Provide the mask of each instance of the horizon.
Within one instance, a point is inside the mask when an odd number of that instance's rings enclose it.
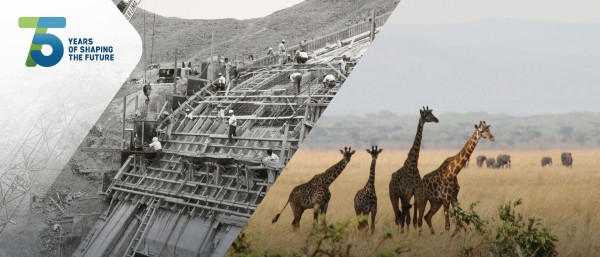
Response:
[[[567,115],[572,114],[600,114],[600,111],[569,111],[553,113],[521,114],[514,114],[499,112],[475,111],[462,112],[452,111],[445,111],[435,115],[441,116],[446,115],[467,115],[482,114],[496,116],[504,116],[518,118],[523,118],[537,116]],[[325,113],[322,117],[344,117],[348,116],[353,117],[364,117],[374,115],[380,115],[387,114],[386,112],[392,113],[393,115],[401,117],[402,116],[416,116],[419,114],[415,112],[395,112],[391,110],[387,109],[382,109],[375,112],[360,113],[332,114]],[[429,107],[433,109],[430,105]]]

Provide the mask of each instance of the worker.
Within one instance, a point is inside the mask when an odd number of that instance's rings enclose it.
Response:
[[[286,64],[288,56],[287,58],[287,56],[285,44],[286,41],[285,40],[281,40],[280,45],[279,43],[278,49],[280,56],[280,65],[282,65]]]
[[[142,114],[140,110],[136,110],[134,113],[133,119],[136,121],[139,120],[143,120],[143,118]]]
[[[329,74],[325,76],[322,82],[325,88],[332,88],[336,86],[336,79],[334,75],[330,74]]]
[[[267,152],[267,156],[263,158],[263,162],[268,162],[279,163],[280,161],[280,160],[279,156],[274,153],[273,153],[272,149],[269,149],[265,152]]]
[[[162,146],[160,142],[157,137],[153,137],[152,140],[153,142],[148,146],[150,147],[156,152],[155,159],[155,161],[158,161],[161,157],[162,159]]]
[[[305,39],[301,41],[299,45],[299,51],[302,52],[306,52],[308,51],[308,47],[307,42]]]
[[[224,91],[226,87],[225,88],[226,83],[226,79],[223,75],[222,73],[218,73],[219,78],[218,76],[216,87],[216,91]]]
[[[190,108],[186,108],[185,113],[185,118],[190,120],[194,120],[194,119],[199,116],[197,116],[193,115],[193,110],[189,109]]]
[[[267,51],[267,55],[274,55],[274,52],[272,47],[269,47]],[[252,62],[254,60],[252,57]]]
[[[166,135],[166,139],[169,140],[171,135],[171,131],[172,125],[171,119],[169,117],[169,112],[165,111],[160,115],[158,122],[160,123],[159,132],[163,133]]]
[[[340,69],[342,74],[346,76],[348,75],[347,72],[347,62],[350,61],[350,58],[348,54],[344,53],[340,61]]]
[[[149,98],[152,89],[150,84],[148,83],[146,83],[143,88],[143,92],[147,99],[145,100],[145,104],[148,105],[150,99]]]
[[[300,72],[295,72],[290,75],[290,81],[291,83],[296,85],[297,90],[297,94],[300,94],[301,87],[301,83],[302,75]]]
[[[233,141],[233,137],[237,137],[236,131],[237,125],[237,119],[235,115],[233,110],[229,110],[229,115],[230,115],[228,123],[229,124],[229,128],[228,135],[229,143],[232,143]],[[237,140],[234,141],[237,142]]]
[[[295,59],[298,64],[302,64],[306,63],[309,58],[308,57],[308,53],[306,52],[300,51],[296,51],[295,55]]]
[[[229,83],[231,80],[231,72],[232,64],[229,58],[225,58],[225,73],[226,83]]]

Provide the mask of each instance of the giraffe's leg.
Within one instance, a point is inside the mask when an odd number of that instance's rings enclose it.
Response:
[[[371,233],[374,233],[375,229],[375,220],[377,211],[377,207],[375,206],[373,206],[371,210]]]
[[[414,206],[415,204],[415,212],[418,210],[418,219],[417,218],[417,214],[415,213],[415,217],[418,221],[417,222],[418,227],[419,231],[419,235],[420,235],[422,226],[422,221],[424,216],[424,212],[427,204],[427,200],[423,189],[417,186],[414,197],[415,199]]]
[[[314,219],[313,228],[317,223],[318,225],[318,219],[320,214],[323,214],[323,218],[325,218],[325,213],[326,215],[329,200],[331,196],[332,195],[328,192],[330,191],[325,191],[322,196],[314,199],[317,204],[315,204],[313,215]]]
[[[365,220],[361,220],[358,225],[358,229],[361,230],[367,226],[368,224],[369,223]],[[361,211],[359,214],[360,215],[367,215],[370,213]]]
[[[444,202],[443,205],[444,209],[445,221],[445,230],[448,231],[449,231],[450,227],[449,212],[449,202]]]
[[[455,230],[451,236],[452,237],[454,237],[460,230],[460,229],[457,225],[455,229]],[[456,206],[457,202],[456,198],[455,197],[451,203],[453,208]]]
[[[417,229],[417,211],[419,207],[417,204],[417,202],[416,195],[414,196],[415,200],[413,208],[414,208],[413,211],[413,221],[412,219],[414,229]]]
[[[323,206],[318,209],[321,210],[317,213],[316,214],[315,218],[318,219],[318,216],[320,215],[324,216],[322,218],[324,221],[326,225],[326,223],[325,218],[326,220],[326,214],[328,206],[328,202],[326,202],[321,205]],[[318,220],[314,220],[316,221]]]
[[[430,229],[432,234],[435,234],[432,224],[431,220],[434,214],[439,210],[442,205],[442,203],[437,201],[430,201],[431,205],[431,207],[425,216],[425,219]]]
[[[401,233],[404,233],[404,226],[406,222],[408,224],[407,220],[410,220],[410,214],[409,212],[411,207],[410,203],[410,199],[408,199],[404,196],[401,196],[400,198],[402,211],[400,213],[400,219]],[[407,229],[408,231],[408,226]]]
[[[418,222],[419,235],[421,234],[421,230],[423,222],[424,213],[427,203],[427,199],[415,198],[415,210],[418,209],[418,215],[419,213]]]
[[[399,225],[400,223],[400,219],[399,200],[399,196],[396,194],[394,188],[393,190],[392,182],[390,182],[389,193],[390,198],[392,205],[395,217],[395,221],[396,225]]]
[[[295,204],[293,201],[290,205],[292,209],[294,217],[293,221],[292,222],[292,226],[294,231],[298,229],[302,215],[304,211],[304,208],[299,204]]]
[[[313,228],[317,226],[315,225],[318,224],[318,217],[320,213],[320,207],[321,209],[320,205],[316,205],[313,209]]]

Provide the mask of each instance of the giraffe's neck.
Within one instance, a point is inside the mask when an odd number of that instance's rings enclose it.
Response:
[[[344,169],[346,166],[348,162],[343,157],[340,161],[332,166],[323,173],[324,183],[328,186],[330,186],[341,173]]]
[[[449,171],[451,174],[456,176],[462,169],[465,165],[466,163],[469,159],[477,144],[479,140],[479,137],[478,130],[476,130],[461,150],[454,158],[455,159],[451,162],[456,165],[450,165],[450,167]]]
[[[420,149],[422,136],[423,127],[425,122],[422,118],[420,118],[418,124],[416,135],[412,146],[408,154],[408,156],[404,164],[405,167],[409,168],[410,171],[415,170],[416,170],[418,163]]]
[[[372,158],[372,160],[370,168],[370,173],[369,178],[366,185],[364,186],[370,188],[374,188],[375,174],[376,160],[377,160],[376,158]]]

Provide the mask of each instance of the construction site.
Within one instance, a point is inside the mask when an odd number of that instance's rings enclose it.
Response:
[[[390,9],[370,10],[363,21],[313,37],[302,45],[287,46],[284,54],[266,55],[235,63],[235,76],[222,61],[223,56],[211,45],[209,57],[198,60],[183,53],[177,59],[177,49],[169,60],[155,58],[168,64],[157,64],[151,59],[138,66],[142,73],[134,73],[119,93],[47,193],[33,196],[27,192],[32,188],[22,188],[18,197],[28,198],[30,213],[25,224],[36,217],[45,221],[36,223],[40,231],[35,240],[36,248],[5,250],[6,256],[223,256],[294,154],[337,93],[393,10],[395,2]],[[19,226],[5,209],[17,199],[2,187],[2,226]],[[119,4],[119,9],[129,21],[138,13],[139,0],[133,0]],[[238,120],[233,141],[228,137],[229,119],[233,112]],[[294,56],[297,51],[308,52],[308,60],[301,63],[287,56]],[[163,149],[158,153],[147,146],[157,137]],[[222,89],[215,87],[213,83],[227,74],[226,86]],[[336,79],[329,85],[322,80],[330,74]],[[161,129],[166,119],[170,125],[169,133]],[[278,157],[278,161],[269,160],[268,150]],[[296,80],[289,78],[298,73],[302,76]],[[148,90],[140,90],[145,84]]]

